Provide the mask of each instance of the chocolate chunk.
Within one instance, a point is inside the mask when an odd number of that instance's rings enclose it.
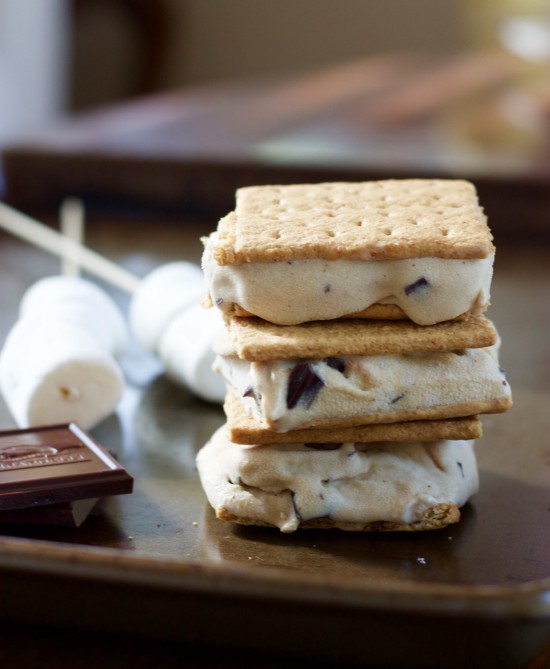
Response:
[[[220,297],[215,300],[215,304],[218,306],[221,306],[223,303],[224,299]]]
[[[341,443],[305,443],[304,445],[308,448],[310,448],[314,450],[325,451],[337,450],[341,447]]]
[[[244,391],[242,396],[245,397],[249,397],[254,399],[258,407],[259,407],[262,399],[262,395],[255,390],[250,384]]]
[[[0,432],[0,511],[57,504],[120,494],[131,493],[133,486],[133,479],[126,471],[110,454],[74,423]]]
[[[295,366],[292,370],[289,377],[286,400],[287,408],[292,410],[299,402],[303,402],[307,408],[309,408],[324,384],[323,380],[317,375],[313,366],[311,363],[302,363]]]
[[[417,292],[420,290],[424,289],[430,285],[428,281],[425,277],[420,277],[419,279],[409,285],[405,286],[404,291],[407,296]]]
[[[293,491],[291,491],[291,499],[293,508],[297,518],[301,523],[302,520],[302,516],[296,502],[296,493]]]
[[[462,463],[459,461],[457,461],[457,464],[460,470],[462,478],[464,478],[464,471]]]
[[[392,405],[404,398],[405,394],[406,393],[400,393],[400,394],[394,397],[391,401],[391,403]]]
[[[331,288],[331,285],[329,284],[325,284],[323,288],[323,291],[325,294],[330,292]]]
[[[328,357],[323,360],[329,367],[338,371],[343,374],[345,370],[345,362],[342,358],[334,357]]]

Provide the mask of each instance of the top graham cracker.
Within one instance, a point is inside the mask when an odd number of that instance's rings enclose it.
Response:
[[[219,265],[235,265],[258,262],[289,261],[316,258],[331,260],[342,259],[385,260],[424,257],[471,259],[485,258],[493,252],[492,236],[473,184],[463,180],[429,179],[406,179],[363,182],[344,182],[308,184],[259,186],[240,188],[236,194],[236,209],[219,222],[217,239],[214,244],[214,258]]]

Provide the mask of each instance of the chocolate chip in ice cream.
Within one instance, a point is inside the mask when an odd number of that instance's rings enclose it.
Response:
[[[332,357],[328,357],[323,360],[329,367],[338,371],[343,374],[345,370],[345,361],[341,358],[333,356]]]
[[[261,403],[262,397],[261,393],[259,393],[250,385],[249,384],[243,393],[243,398],[247,398],[248,397],[254,399],[255,403],[259,407]]]
[[[288,410],[294,408],[299,402],[303,402],[308,409],[325,383],[316,373],[314,367],[311,363],[301,363],[293,367],[290,373],[287,390],[286,402]]]
[[[298,507],[297,504],[295,491],[291,491],[291,500],[294,511],[297,519],[301,522],[302,520],[302,516]]]
[[[407,297],[412,294],[425,289],[430,285],[427,279],[423,276],[414,282],[405,286],[404,291]]]

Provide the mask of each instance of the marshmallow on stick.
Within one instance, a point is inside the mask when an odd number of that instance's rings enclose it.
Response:
[[[69,322],[92,334],[98,341],[104,350],[115,357],[119,357],[127,348],[129,338],[127,323],[122,312],[109,295],[96,284],[79,277],[59,275],[44,278],[33,284],[24,294],[20,304],[19,313],[20,319],[33,314],[39,314],[49,320],[61,320]]]
[[[203,276],[199,267],[190,263],[181,261],[163,265],[150,272],[142,281],[132,297],[129,313],[130,326],[140,343],[158,356],[164,365],[167,376],[174,382],[184,385],[202,399],[212,402],[223,403],[226,391],[224,379],[212,370],[215,356],[212,345],[214,340],[223,330],[223,321],[219,311],[202,309],[199,303],[205,292]]]
[[[127,347],[128,337],[126,322],[121,311],[109,296],[96,285],[79,277],[78,263],[67,263],[64,258],[63,270],[67,275],[48,277],[37,282],[25,293],[20,305],[20,318],[9,332],[0,356],[0,389],[17,424],[22,428],[55,423],[76,422],[86,429],[91,428],[112,413],[121,397],[124,384],[122,371],[115,359]],[[83,231],[82,221],[77,220],[80,210],[76,202],[72,201],[62,207],[62,226],[66,233],[63,243],[81,243]]]
[[[89,429],[111,414],[120,399],[123,389],[123,376],[114,358],[93,335],[78,325],[58,315],[54,318],[41,314],[31,314],[17,321],[9,333],[0,356],[0,388],[10,411],[18,426],[23,428],[49,424],[75,422],[85,429]]]
[[[226,393],[224,378],[212,368],[215,356],[213,346],[214,340],[223,333],[223,320],[218,310],[206,310],[197,303],[177,315],[170,324],[160,341],[158,353],[165,366],[167,376],[176,382],[181,379],[185,379],[187,384],[200,398],[210,402],[223,403]]]
[[[0,227],[70,262],[71,274],[80,267],[132,295],[129,314],[131,327],[139,342],[162,360],[168,377],[207,401],[222,403],[225,396],[225,384],[221,377],[211,371],[214,356],[211,343],[222,329],[222,319],[208,310],[192,309],[192,319],[187,313],[204,295],[203,273],[198,266],[184,261],[171,263],[158,267],[141,280],[120,266],[85,247],[80,241],[68,238],[0,202]],[[111,299],[90,281],[85,289],[82,280],[64,276],[45,279],[32,287],[24,297],[21,306],[21,316],[39,309],[57,315],[63,312],[74,325],[80,324],[92,329],[106,350],[115,355],[121,353],[126,344],[125,327],[106,304]],[[75,217],[82,218],[82,211],[77,202],[72,201],[65,209]],[[108,329],[96,309],[102,310],[111,325]],[[89,319],[89,308],[94,310],[94,316]]]

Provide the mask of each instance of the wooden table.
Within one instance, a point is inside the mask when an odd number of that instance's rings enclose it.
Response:
[[[356,536],[344,533],[315,531],[286,536],[266,529],[234,528],[214,519],[198,483],[193,461],[195,452],[223,420],[221,409],[201,402],[166,381],[156,361],[134,345],[123,362],[129,384],[117,415],[96,428],[93,435],[115,451],[137,480],[134,494],[107,502],[78,529],[3,527],[0,541],[0,665],[7,667],[198,667],[299,667],[307,656],[321,668],[349,662],[354,666],[380,668],[401,655],[400,667],[446,666],[440,658],[449,657],[450,666],[547,668],[550,655],[542,649],[549,637],[550,539],[548,516],[550,411],[550,303],[550,246],[525,239],[518,245],[499,244],[496,224],[498,250],[491,311],[503,340],[501,360],[514,391],[515,407],[507,414],[485,419],[485,435],[477,446],[482,487],[458,526],[427,536]],[[103,214],[89,220],[88,245],[141,276],[160,263],[177,259],[198,260],[201,250],[199,238],[215,226],[203,220],[110,216]],[[58,272],[58,262],[44,253],[0,233],[0,340],[16,320],[18,303],[25,289],[40,277]],[[0,404],[0,428],[13,425],[4,406]],[[108,288],[124,309],[129,296]],[[417,562],[418,555],[427,557],[427,567]]]

